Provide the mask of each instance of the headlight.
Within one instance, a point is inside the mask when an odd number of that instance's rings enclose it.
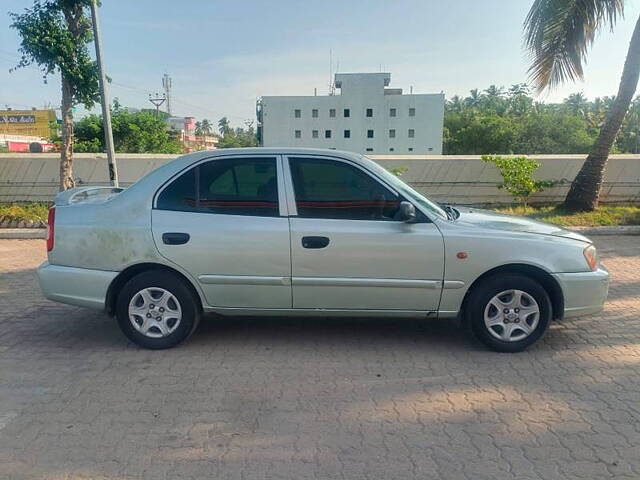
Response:
[[[588,265],[591,270],[594,271],[597,269],[598,262],[597,253],[596,247],[593,245],[589,245],[584,249],[583,254]]]

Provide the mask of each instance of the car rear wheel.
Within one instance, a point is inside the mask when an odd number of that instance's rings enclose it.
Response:
[[[466,319],[474,336],[491,349],[502,352],[520,352],[541,338],[549,325],[552,314],[552,308],[549,296],[543,287],[536,281],[523,275],[512,274],[490,276],[470,292],[466,308]]]
[[[153,270],[138,274],[127,282],[119,293],[116,308],[116,315],[119,326],[125,335],[132,341],[142,347],[152,349],[161,349],[173,347],[186,339],[196,328],[200,319],[200,310],[198,301],[192,291],[179,276],[162,270]]]

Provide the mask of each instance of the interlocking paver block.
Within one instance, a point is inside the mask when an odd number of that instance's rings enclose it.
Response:
[[[471,342],[451,324],[444,321],[259,318],[207,319],[189,342],[169,351],[145,351],[129,343],[105,314],[50,302],[41,297],[33,271],[45,257],[44,241],[0,240],[0,479],[136,480],[141,479],[368,479],[563,479],[640,478],[640,237],[596,237],[603,260],[612,272],[611,295],[603,313],[554,324],[542,341],[522,354],[494,354]]]

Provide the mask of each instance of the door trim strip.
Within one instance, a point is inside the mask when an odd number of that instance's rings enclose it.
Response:
[[[291,281],[290,277],[269,276],[232,275],[201,275],[197,278],[201,283],[206,284],[237,285],[262,285],[285,286],[291,285]]]
[[[437,289],[441,288],[442,282],[437,280],[398,279],[360,278],[313,277],[292,277],[292,285],[297,286],[337,286],[341,287],[345,286],[354,287],[379,287],[402,288],[416,288]]]

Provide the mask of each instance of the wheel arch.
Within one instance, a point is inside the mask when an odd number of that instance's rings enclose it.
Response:
[[[105,302],[106,311],[109,315],[113,315],[115,311],[118,294],[126,283],[132,278],[141,273],[152,270],[156,270],[168,272],[174,274],[182,279],[187,287],[191,290],[198,302],[198,305],[201,311],[203,310],[203,299],[191,280],[185,275],[179,271],[167,265],[156,263],[138,263],[130,266],[120,272],[112,281],[107,291]]]
[[[514,263],[498,266],[487,271],[474,280],[470,287],[468,288],[462,303],[461,313],[464,312],[470,294],[476,286],[489,277],[501,274],[510,273],[515,273],[528,276],[539,282],[548,294],[550,298],[552,306],[552,320],[561,320],[564,313],[564,296],[561,287],[555,278],[547,271],[539,267],[527,264]]]

